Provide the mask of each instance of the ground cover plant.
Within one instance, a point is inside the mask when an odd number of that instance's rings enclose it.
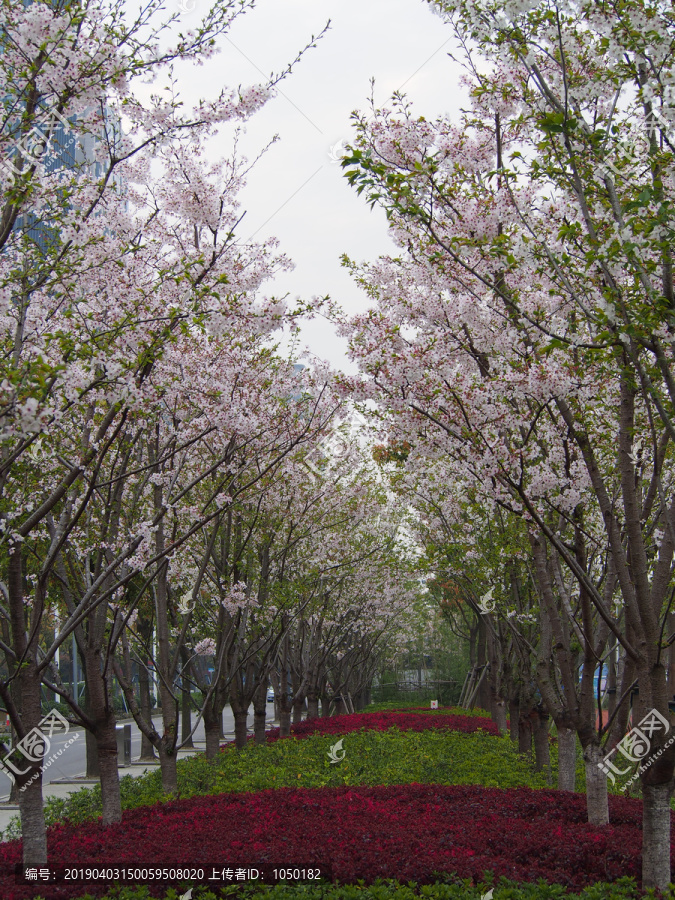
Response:
[[[655,896],[653,891],[641,892],[632,878],[622,878],[614,883],[597,883],[577,893],[570,893],[565,888],[542,882],[536,884],[516,883],[507,879],[500,879],[493,887],[491,881],[474,884],[466,879],[428,885],[404,884],[391,879],[378,881],[373,884],[339,885],[298,885],[285,883],[273,885],[243,885],[218,891],[205,887],[193,888],[192,900],[215,900],[236,895],[241,900],[415,900],[420,897],[430,900],[480,900],[492,887],[494,900],[555,900],[572,896],[577,900],[633,900]],[[115,888],[106,895],[106,900],[147,900],[149,896],[146,887],[138,888]],[[170,887],[162,900],[178,900],[178,894]],[[663,899],[675,896],[669,893]]]
[[[393,786],[277,789],[250,794],[232,793],[192,798],[126,812],[121,823],[105,827],[100,823],[55,826],[48,833],[50,865],[99,865],[168,867],[228,865],[282,866],[292,860],[294,866],[321,868],[343,885],[394,877],[404,882],[435,883],[443,872],[455,878],[483,882],[487,873],[521,882],[544,881],[577,891],[598,881],[612,881],[625,876],[641,878],[641,802],[630,799],[610,797],[612,826],[598,827],[586,824],[585,798],[578,794],[521,788],[506,790],[465,785],[455,786],[409,784]],[[0,896],[7,900],[72,898],[85,894],[84,886],[15,886],[13,877],[5,874],[0,881]],[[22,857],[18,841],[0,846],[2,870]],[[110,885],[85,885],[94,897],[104,896]],[[161,896],[162,884],[150,886],[150,896]]]
[[[402,715],[399,720],[402,727],[383,730],[369,728],[343,734],[344,760],[331,764],[328,752],[337,741],[337,735],[315,732],[300,739],[293,737],[259,745],[250,742],[241,752],[230,745],[212,761],[200,755],[177,761],[178,785],[181,798],[232,791],[259,791],[274,787],[335,787],[347,784],[384,785],[413,783],[474,784],[505,788],[522,786],[547,787],[544,773],[534,774],[526,759],[518,755],[510,740],[480,729],[472,733],[437,727],[437,723],[429,717],[412,720],[417,730],[401,730],[412,718]],[[49,825],[67,819],[74,824],[97,818],[101,813],[100,787],[76,791],[67,798],[51,798],[46,801],[45,814]],[[166,799],[159,770],[137,778],[125,775],[121,780],[122,808],[128,810],[161,802]],[[5,833],[5,838],[19,837],[17,820]],[[364,716],[365,721],[379,721]]]
[[[409,731],[421,731],[431,728],[449,729],[466,733],[471,733],[481,729],[491,734],[498,735],[499,731],[496,725],[491,719],[483,717],[471,717],[447,711],[439,720],[431,724],[428,716],[407,710],[401,711],[392,711],[369,712],[308,719],[291,726],[291,735],[301,737],[315,733],[339,735],[365,728],[372,730],[384,730],[394,727]],[[268,731],[268,741],[278,740],[281,732],[277,727]]]

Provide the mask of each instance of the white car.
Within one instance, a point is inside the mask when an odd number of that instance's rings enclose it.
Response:
[[[273,702],[275,698],[274,690],[272,687],[268,687],[267,696],[267,702]]]

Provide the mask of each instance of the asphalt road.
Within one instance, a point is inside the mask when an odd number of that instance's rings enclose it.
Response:
[[[45,770],[43,774],[44,784],[64,778],[71,778],[83,775],[86,769],[85,731],[80,728],[71,728],[68,733],[55,731],[50,740],[50,745],[45,755]],[[131,755],[132,761],[138,758],[140,753],[141,735],[136,723],[132,720],[121,720],[120,725],[130,724],[132,743]],[[224,708],[223,716],[225,739],[232,739],[234,731],[234,717],[229,705]],[[10,779],[0,767],[0,802],[7,801],[11,787]],[[205,734],[201,721],[193,737],[197,747],[204,746]],[[274,703],[267,703],[268,724],[272,723],[274,716]],[[249,728],[253,727],[253,707],[249,711]],[[161,722],[161,716],[157,716],[152,718],[156,726]]]

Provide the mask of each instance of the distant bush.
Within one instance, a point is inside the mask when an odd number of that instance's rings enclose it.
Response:
[[[51,700],[47,701],[43,700],[41,704],[41,710],[43,715],[46,715],[50,712],[55,709],[67,719],[73,717],[73,711],[67,703]]]

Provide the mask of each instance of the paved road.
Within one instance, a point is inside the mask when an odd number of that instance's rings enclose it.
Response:
[[[47,764],[44,773],[44,783],[47,784],[53,781],[65,778],[72,778],[84,774],[86,767],[85,733],[83,729],[71,728],[68,733],[55,732],[50,740],[50,746],[46,755]],[[133,720],[123,720],[120,724],[131,724],[132,746],[131,756],[132,761],[140,756],[141,734],[136,724]],[[229,705],[225,707],[223,717],[226,739],[232,739],[234,731],[234,717]],[[5,772],[0,769],[0,802],[8,800],[11,783]],[[193,737],[197,747],[202,746],[205,739],[203,724],[201,721]],[[273,720],[274,704],[267,703],[268,728]],[[249,728],[253,727],[253,711],[252,706],[249,711]],[[161,715],[153,718],[156,727],[161,721]]]

